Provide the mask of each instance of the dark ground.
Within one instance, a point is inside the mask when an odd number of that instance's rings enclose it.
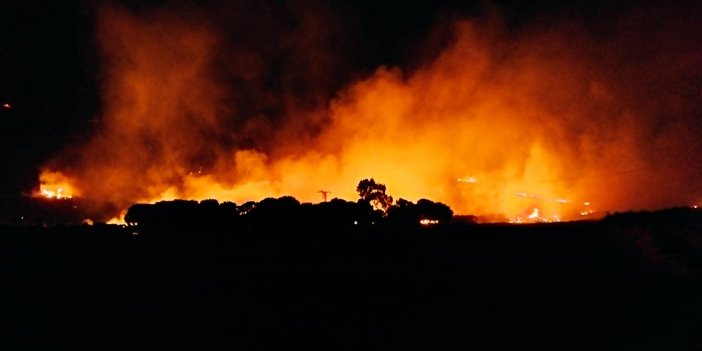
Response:
[[[289,233],[282,235],[189,234],[167,239],[148,232],[132,237],[130,230],[109,226],[55,228],[5,227],[0,231],[1,327],[0,348],[4,350],[35,349],[51,350],[100,349],[220,349],[243,350],[294,349],[352,350],[386,349],[401,350],[556,348],[565,350],[642,349],[661,350],[702,349],[701,231],[696,223],[667,231],[643,225],[583,222],[551,225],[466,225],[398,230],[376,229],[359,232]]]

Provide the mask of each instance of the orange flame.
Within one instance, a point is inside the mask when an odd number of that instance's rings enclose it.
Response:
[[[106,222],[106,224],[119,225],[126,225],[125,217],[127,213],[127,210],[122,210],[118,215],[110,219]]]
[[[70,199],[77,195],[76,190],[71,180],[60,172],[44,170],[40,175],[40,181],[39,190],[35,195],[51,199],[55,199],[59,200],[64,199]]]

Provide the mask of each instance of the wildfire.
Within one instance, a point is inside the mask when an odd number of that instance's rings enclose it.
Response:
[[[127,213],[127,210],[122,210],[119,215],[112,218],[106,222],[107,224],[118,225],[126,225],[125,217]]]
[[[72,184],[71,180],[60,172],[44,170],[40,175],[40,183],[37,195],[45,198],[59,200],[70,199],[77,195],[75,187]]]
[[[515,222],[547,222],[576,219],[596,213],[583,199],[593,200],[598,211],[649,206],[673,202],[672,189],[652,187],[674,176],[678,186],[696,184],[696,173],[687,164],[700,164],[699,124],[685,125],[686,119],[697,111],[679,81],[699,69],[683,56],[690,50],[633,50],[617,40],[646,37],[637,32],[601,42],[572,28],[547,27],[512,36],[500,22],[457,21],[450,40],[439,54],[411,70],[384,66],[333,91],[325,91],[319,102],[289,87],[315,87],[320,78],[337,73],[297,64],[279,67],[283,76],[292,78],[271,91],[268,65],[280,61],[281,54],[268,57],[269,46],[245,45],[238,51],[224,49],[232,36],[213,27],[189,20],[190,14],[165,11],[163,16],[148,16],[118,7],[103,10],[96,22],[98,42],[104,63],[103,105],[100,129],[73,153],[52,160],[52,164],[71,168],[71,180],[56,172],[42,173],[40,196],[54,199],[81,196],[111,208],[126,208],[133,203],[178,198],[200,200],[211,198],[239,203],[290,194],[301,201],[319,201],[320,188],[341,199],[356,200],[355,186],[363,178],[381,179],[393,197],[415,201],[426,198],[448,204],[456,213],[511,218]],[[300,62],[318,62],[316,43],[304,41],[304,52],[294,52]],[[284,48],[294,48],[295,35],[286,33]],[[663,62],[681,62],[675,66],[657,61],[658,52],[669,54]],[[660,90],[669,94],[654,102],[649,97]],[[672,110],[679,117],[659,128]],[[631,182],[630,168],[644,175]],[[325,44],[324,30],[315,29]],[[243,86],[227,86],[228,82],[242,82]],[[270,48],[279,44],[273,34]]]
[[[57,188],[56,190],[52,190],[44,188],[43,188],[39,190],[43,196],[50,199],[68,199],[72,198],[72,194],[71,196],[70,193],[64,193],[64,192],[63,188]]]
[[[518,216],[510,218],[509,222],[514,224],[535,223],[547,223],[560,222],[562,217],[559,214],[555,213],[548,215],[544,215],[540,209],[535,206],[528,215],[524,216]]]

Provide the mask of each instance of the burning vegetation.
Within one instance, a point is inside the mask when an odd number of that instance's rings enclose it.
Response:
[[[40,175],[40,195],[56,199],[80,196],[111,210],[104,218],[114,217],[134,203],[178,199],[233,201],[238,202],[291,195],[302,201],[318,201],[320,189],[351,200],[356,180],[372,176],[383,179],[397,196],[414,201],[427,197],[447,204],[457,213],[524,222],[568,220],[591,216],[597,210],[626,210],[688,204],[699,198],[698,166],[702,163],[702,127],[695,122],[700,113],[700,84],[685,77],[702,77],[702,45],[679,33],[699,33],[702,26],[691,12],[673,10],[654,17],[645,10],[622,16],[600,33],[570,21],[510,28],[497,15],[456,21],[445,49],[411,70],[383,66],[337,91],[318,95],[314,89],[327,87],[322,78],[336,73],[328,47],[331,38],[321,13],[308,9],[297,14],[312,21],[300,21],[287,37],[273,32],[269,40],[289,48],[292,56],[282,56],[263,44],[235,42],[230,28],[208,19],[207,9],[191,12],[160,9],[134,11],[112,6],[99,11],[97,40],[100,47],[104,74],[102,123],[89,141],[59,154]],[[284,58],[300,64],[280,67],[280,76],[267,76],[267,67]],[[264,24],[249,30],[261,34],[273,30]]]
[[[63,200],[64,199],[70,199],[77,195],[71,180],[59,172],[45,170],[40,175],[39,184],[39,188],[35,195],[35,196],[42,197],[49,199]]]

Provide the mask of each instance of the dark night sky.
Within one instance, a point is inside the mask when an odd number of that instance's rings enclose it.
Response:
[[[0,195],[10,196],[32,188],[36,183],[37,168],[67,145],[74,144],[87,137],[99,118],[100,98],[100,75],[97,44],[94,35],[96,4],[82,1],[22,1],[4,5],[0,15],[0,101],[12,104],[12,109],[1,109],[0,140],[1,168]],[[355,77],[371,72],[380,65],[397,66],[410,70],[427,56],[435,55],[441,48],[441,40],[427,46],[427,38],[442,36],[442,25],[454,18],[466,16],[480,17],[486,10],[484,1],[382,1],[333,2],[308,1],[336,15],[340,33],[339,55],[345,59],[335,69],[336,77],[328,83],[329,95]],[[607,26],[613,17],[632,4],[642,5],[640,1],[624,1],[615,6],[606,1],[531,1],[501,0],[490,3],[504,15],[510,29],[564,18],[582,23],[596,32]],[[153,5],[168,6],[174,2],[158,1],[121,1],[129,7],[146,8]],[[211,1],[204,5],[205,10],[238,8],[237,3],[222,4]],[[275,8],[285,8],[282,2],[275,2]],[[216,11],[224,18],[227,11]]]
[[[5,7],[0,14],[0,66],[2,70],[0,81],[0,99],[12,105],[11,110],[2,110],[1,141],[2,158],[1,169],[3,175],[0,190],[4,195],[32,186],[36,181],[36,167],[54,152],[57,148],[78,136],[73,130],[84,128],[94,112],[98,101],[95,78],[95,64],[91,34],[91,20],[85,8],[79,4],[22,2]]]

